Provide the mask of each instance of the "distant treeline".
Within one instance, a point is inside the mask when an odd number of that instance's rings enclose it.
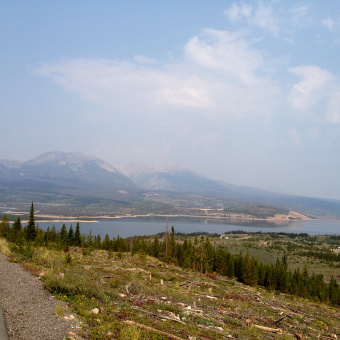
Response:
[[[58,232],[54,227],[45,231],[34,225],[34,216],[32,212],[28,225],[22,229],[20,217],[10,226],[5,215],[0,224],[0,235],[17,246],[17,250],[30,256],[33,252],[27,252],[27,244],[52,248],[63,249],[68,252],[69,247],[78,246],[88,250],[101,249],[111,252],[128,252],[141,257],[149,255],[169,263],[173,263],[187,269],[196,270],[214,277],[217,274],[232,278],[236,277],[238,281],[251,286],[260,285],[268,289],[312,299],[318,301],[328,302],[335,305],[340,305],[340,288],[333,276],[329,283],[325,282],[322,274],[309,274],[306,265],[301,271],[299,268],[292,272],[288,270],[287,257],[283,256],[281,260],[277,260],[276,264],[265,264],[250,256],[248,252],[235,255],[231,254],[225,246],[216,248],[211,244],[209,236],[195,236],[193,240],[186,239],[177,242],[173,226],[171,232],[157,235],[152,239],[144,237],[132,237],[124,239],[119,237],[110,239],[107,234],[102,241],[100,235],[93,236],[91,231],[87,234],[81,234],[78,222],[74,231],[72,224],[67,231],[65,223]]]

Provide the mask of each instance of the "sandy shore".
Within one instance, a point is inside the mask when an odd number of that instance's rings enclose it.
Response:
[[[245,221],[262,221],[278,223],[282,223],[305,220],[311,220],[311,218],[299,213],[291,211],[288,215],[278,215],[274,217],[264,218],[259,218],[253,217],[249,215],[235,214],[229,214],[226,217],[225,214],[204,214],[200,215],[180,214],[169,215],[151,214],[128,214],[111,216],[107,215],[93,216],[82,216],[81,219],[77,219],[77,217],[58,216],[52,215],[42,215],[36,214],[36,223],[42,222],[61,223],[63,222],[68,223],[88,223],[99,222],[99,219],[115,219],[134,218],[157,217],[166,219],[167,218],[196,218],[211,219],[231,221],[238,221],[236,222]],[[27,223],[27,221],[22,221],[23,223]]]

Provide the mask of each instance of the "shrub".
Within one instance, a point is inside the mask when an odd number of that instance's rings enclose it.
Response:
[[[0,252],[7,256],[10,255],[11,251],[10,251],[8,242],[5,239],[1,238],[0,239]]]
[[[93,298],[102,299],[105,293],[100,286],[97,281],[93,281],[80,276],[74,273],[71,275],[67,275],[67,274],[63,276],[54,272],[50,272],[45,276],[43,277],[44,283],[46,288],[53,293],[65,295],[71,297],[77,295],[83,295],[89,298]]]
[[[136,340],[140,339],[141,331],[135,325],[131,325],[123,324],[123,325],[120,332],[120,339],[123,340]]]

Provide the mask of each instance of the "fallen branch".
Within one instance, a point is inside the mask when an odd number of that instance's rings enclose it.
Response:
[[[286,316],[284,316],[282,317],[276,321],[275,322],[276,325],[280,323]]]
[[[278,334],[282,334],[282,330],[280,329],[271,328],[267,327],[254,324],[253,325],[254,327],[267,331]]]
[[[179,319],[177,319],[161,314],[156,314],[142,309],[135,306],[132,308],[135,309],[141,312],[148,314],[148,315],[162,319],[165,319],[184,324],[187,324]]]
[[[136,326],[142,328],[146,330],[155,332],[168,337],[175,340],[184,340],[184,339],[171,334],[151,327],[149,326],[144,325],[133,321],[127,320],[123,322],[125,323]]]

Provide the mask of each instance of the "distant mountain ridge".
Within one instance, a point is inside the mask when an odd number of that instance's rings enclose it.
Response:
[[[123,165],[116,168],[100,159],[82,153],[57,151],[44,154],[25,162],[20,162],[8,160],[0,160],[0,203],[5,204],[9,203],[29,202],[33,199],[48,203],[52,206],[58,204],[65,206],[69,204],[75,204],[81,208],[90,204],[95,204],[99,213],[105,204],[108,212],[118,205],[141,207],[156,202],[159,192],[163,198],[162,204],[179,204],[184,197],[188,209],[188,202],[192,202],[191,208],[195,208],[195,197],[200,197],[200,202],[215,200],[222,204],[247,204],[264,205],[291,210],[295,210],[313,217],[340,217],[340,201],[303,197],[275,193],[256,188],[239,186],[207,178],[197,173],[178,166],[138,165],[132,163]],[[139,208],[138,213],[143,212],[143,208]],[[152,197],[152,201],[146,197]]]
[[[14,166],[7,160],[0,160],[0,188],[7,193],[13,193],[36,196],[37,194],[46,195],[51,194],[51,201],[54,195],[71,197],[74,196],[92,196],[115,200],[126,200],[139,195],[140,190],[132,181],[109,164],[95,157],[76,152],[68,153],[56,151],[44,154],[26,162],[18,163]]]
[[[132,163],[128,163],[118,167],[120,171],[134,181],[136,185],[146,190],[157,191],[163,191],[172,193],[195,194],[243,203],[250,204],[260,204],[292,210],[297,210],[314,217],[325,216],[340,218],[340,201],[306,197],[277,193],[253,187],[241,186],[231,184],[221,181],[209,179],[190,170],[176,166],[163,166],[147,164],[145,165],[137,165]]]

